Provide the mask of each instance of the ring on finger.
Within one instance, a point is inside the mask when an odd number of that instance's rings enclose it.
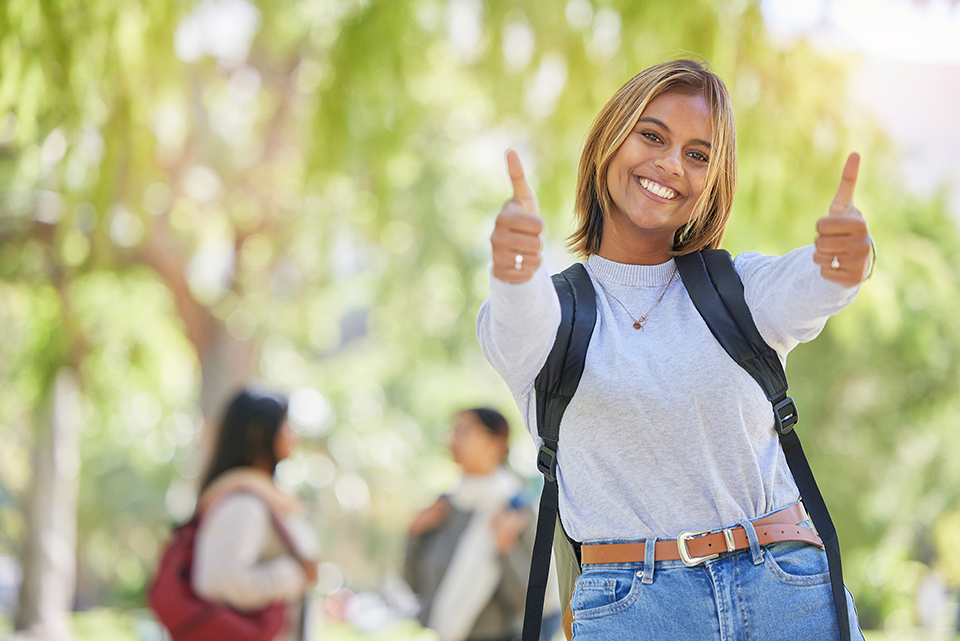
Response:
[[[519,270],[518,271],[522,269],[522,265],[524,258],[522,254],[517,254],[515,257],[515,262],[514,266],[515,270]]]
[[[830,267],[835,270],[839,269],[840,265],[840,263],[837,255],[834,255],[833,259],[830,264]]]

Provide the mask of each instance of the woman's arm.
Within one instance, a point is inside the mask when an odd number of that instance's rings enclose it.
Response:
[[[497,217],[491,238],[492,262],[490,285],[491,293],[480,309],[477,322],[478,339],[487,358],[516,396],[525,392],[546,360],[553,343],[560,320],[559,301],[548,274],[541,266],[541,233],[543,225],[535,195],[527,182],[518,154],[511,149],[507,154],[507,164],[514,192],[513,198],[506,202]]]
[[[873,243],[866,222],[852,201],[859,168],[859,155],[851,154],[847,160],[837,192],[830,206],[828,214],[817,222],[818,236],[814,246],[803,247],[781,257],[763,256],[753,251],[739,256],[735,262],[744,285],[746,301],[763,338],[784,357],[797,343],[809,341],[818,335],[829,316],[836,314],[853,301],[862,282],[871,275]]]
[[[202,519],[196,538],[191,582],[198,595],[211,600],[225,603],[241,610],[256,610],[276,602],[293,601],[300,597],[307,586],[308,578],[300,562],[289,553],[267,561],[261,561],[261,555],[274,527],[268,509],[259,498],[246,494],[237,494],[223,499],[209,509]]]

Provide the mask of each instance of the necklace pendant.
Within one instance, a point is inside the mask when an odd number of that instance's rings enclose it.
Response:
[[[644,329],[643,324],[644,323],[638,320],[634,322],[633,327],[635,329],[642,330]]]

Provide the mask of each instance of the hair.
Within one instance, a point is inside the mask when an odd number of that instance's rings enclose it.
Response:
[[[228,404],[221,423],[216,447],[209,467],[201,487],[201,491],[209,486],[219,475],[234,468],[253,465],[260,461],[266,461],[272,474],[278,462],[274,444],[278,433],[287,415],[287,400],[279,395],[255,393],[249,390],[243,390]]]
[[[505,417],[498,411],[494,409],[485,407],[462,410],[466,412],[472,413],[486,430],[491,435],[502,438],[504,443],[503,462],[505,462],[509,451],[508,445],[510,430],[509,425]]]
[[[483,408],[475,408],[464,410],[473,414],[486,429],[491,434],[508,438],[510,431],[509,425],[506,419],[501,413],[494,409],[485,407]]]
[[[737,184],[735,124],[730,96],[721,79],[698,61],[681,59],[658,64],[641,71],[618,90],[596,117],[586,137],[579,165],[574,211],[579,226],[567,240],[568,247],[584,258],[599,252],[603,232],[604,220],[616,208],[607,187],[607,172],[612,159],[651,100],[668,92],[703,96],[712,112],[713,128],[710,157],[704,189],[695,205],[690,221],[676,232],[672,250],[674,255],[681,255],[707,248],[719,248],[730,215]]]

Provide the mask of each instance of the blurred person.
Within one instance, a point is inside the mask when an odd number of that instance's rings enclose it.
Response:
[[[405,579],[420,599],[421,607],[418,617],[421,623],[437,632],[441,641],[514,641],[520,637],[527,579],[535,531],[533,511],[522,498],[523,486],[520,478],[506,466],[509,444],[509,425],[501,413],[488,408],[462,410],[455,415],[449,446],[453,459],[463,472],[459,485],[452,494],[441,496],[434,504],[420,512],[410,526],[405,565]]]
[[[582,273],[594,287],[597,315],[578,388],[563,416],[557,470],[560,522],[584,555],[569,607],[574,639],[832,639],[841,638],[825,553],[799,502],[799,491],[778,440],[770,403],[759,386],[720,346],[695,308],[674,258],[720,245],[736,190],[736,145],[731,100],[721,79],[697,61],[674,60],[645,69],[620,88],[598,115],[586,137],[579,166],[575,207],[577,229],[567,242],[584,260]],[[852,303],[876,256],[863,216],[852,203],[860,156],[850,154],[828,214],[817,222],[816,243],[777,257],[749,251],[733,259],[755,326],[783,364],[792,347],[816,337],[828,318]],[[516,151],[505,154],[514,194],[497,216],[493,233],[490,295],[480,309],[476,328],[484,353],[511,390],[537,446],[543,445],[538,433],[535,381],[553,348],[562,316],[558,295],[541,259],[543,220]],[[717,553],[684,562],[681,552],[702,536]],[[851,638],[862,639],[852,597],[845,591]],[[761,544],[758,532],[778,531]]]
[[[197,508],[203,515],[196,534],[191,582],[196,593],[207,600],[224,603],[242,611],[255,611],[278,602],[286,603],[286,624],[277,637],[277,641],[301,641],[309,638],[306,620],[308,590],[316,582],[318,550],[316,539],[302,513],[302,506],[297,498],[280,490],[273,482],[277,464],[289,456],[298,439],[287,420],[287,401],[284,397],[243,390],[227,406],[210,466],[202,484]]]

